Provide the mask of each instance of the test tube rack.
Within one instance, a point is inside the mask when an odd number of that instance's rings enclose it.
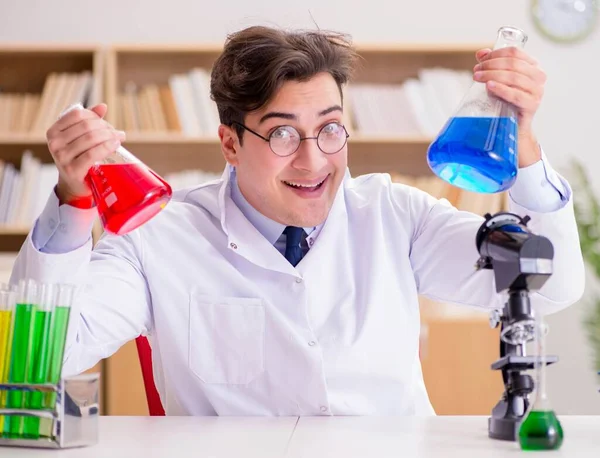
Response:
[[[11,416],[33,416],[52,421],[52,437],[24,438],[0,437],[0,446],[29,447],[33,448],[62,449],[95,445],[98,441],[99,393],[99,373],[92,373],[79,375],[62,379],[58,384],[29,384],[25,383],[11,384],[0,384],[0,390],[19,390],[25,392],[37,391],[48,392],[53,392],[57,393],[55,408],[42,410],[14,408],[0,408],[0,415]]]

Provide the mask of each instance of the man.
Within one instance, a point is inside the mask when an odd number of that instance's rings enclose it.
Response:
[[[84,176],[91,165],[111,153],[125,137],[103,121],[106,105],[69,113],[48,129],[48,144],[59,171],[59,184],[20,252],[11,281],[27,278],[50,282],[77,282],[81,287],[73,309],[64,374],[84,371],[142,333],[152,343],[156,382],[167,415],[417,415],[433,413],[423,381],[418,353],[419,321],[418,293],[440,300],[486,307],[498,305],[491,271],[473,271],[478,254],[473,240],[483,218],[458,210],[414,188],[392,183],[386,173],[352,178],[347,170],[347,134],[342,122],[343,104],[341,88],[349,78],[356,55],[344,37],[322,32],[295,33],[253,26],[230,37],[212,72],[211,93],[219,108],[221,149],[228,164],[221,180],[176,193],[171,203],[157,217],[124,237],[105,235],[92,250],[90,232],[95,209],[82,209],[90,199]],[[519,177],[511,191],[510,210],[532,216],[531,229],[550,238],[555,245],[555,274],[533,300],[551,313],[577,301],[583,290],[583,267],[568,183],[557,175],[541,153],[530,125],[541,98],[545,76],[531,58],[519,50],[480,51],[476,77],[493,92],[516,105],[519,112]]]

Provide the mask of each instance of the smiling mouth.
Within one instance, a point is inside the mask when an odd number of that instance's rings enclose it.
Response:
[[[329,175],[328,175],[319,182],[315,184],[311,184],[297,183],[293,181],[288,181],[282,180],[283,183],[292,188],[304,191],[309,191],[307,192],[314,191],[320,189],[327,179]]]

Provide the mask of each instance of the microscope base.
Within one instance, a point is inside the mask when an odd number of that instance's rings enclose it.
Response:
[[[488,420],[488,434],[490,438],[494,439],[510,441],[516,441],[516,436],[517,426],[521,419],[513,418],[499,418],[489,417]]]

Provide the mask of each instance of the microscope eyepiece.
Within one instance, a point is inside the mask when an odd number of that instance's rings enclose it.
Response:
[[[534,291],[542,287],[552,272],[552,262],[554,251],[551,242],[545,237],[531,233],[527,225],[529,218],[506,212],[501,212],[492,216],[488,214],[485,216],[486,220],[480,227],[476,236],[476,246],[481,257],[477,262],[477,267],[481,269],[494,269],[497,293],[508,290],[521,290]]]

